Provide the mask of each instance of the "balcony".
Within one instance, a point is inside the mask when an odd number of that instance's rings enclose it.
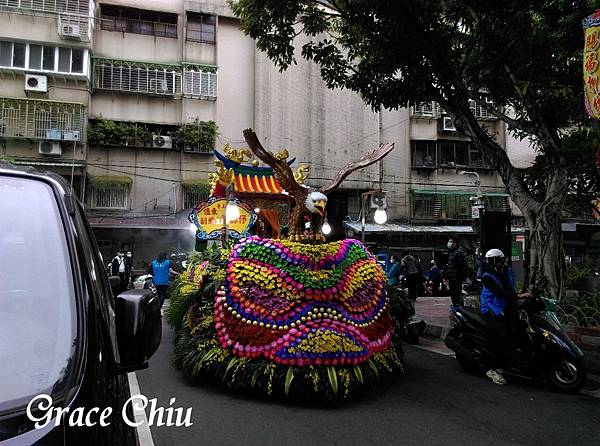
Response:
[[[99,176],[90,178],[90,207],[93,209],[116,210],[124,210],[128,208],[128,202],[129,192],[132,182],[131,178],[125,176],[121,177],[113,176]]]
[[[410,109],[410,113],[411,117],[419,119],[438,119],[441,115],[441,109],[438,103],[434,101],[429,101],[425,102],[420,102],[413,105]]]
[[[411,143],[411,165],[413,169],[420,169],[424,170],[468,168],[471,169],[492,170],[492,168],[485,160],[480,150],[469,141],[451,140],[413,140]]]
[[[187,97],[197,98],[202,99],[215,100],[217,96],[217,67],[213,66],[198,65],[188,64],[184,64],[183,69],[183,94]]]
[[[57,140],[82,141],[84,133],[85,113],[85,108],[84,104],[51,101],[47,100],[0,98],[0,137],[9,138],[23,138],[41,140]]]
[[[153,36],[157,37],[174,38],[178,38],[177,18],[177,14],[167,13],[103,4],[101,7],[101,14],[100,29],[106,31],[120,32]]]
[[[181,67],[177,65],[171,65],[113,60],[101,58],[94,58],[94,88],[98,90],[111,91],[159,96],[169,96],[173,97],[181,95]]]
[[[31,14],[36,13],[46,13],[50,14],[65,13],[69,13],[84,16],[93,16],[94,6],[93,0],[0,0],[0,10],[13,13]]]
[[[472,219],[470,197],[476,196],[476,192],[456,190],[416,190],[411,191],[411,216],[414,221],[427,222],[469,221]],[[498,211],[506,211],[508,208],[508,194],[502,193],[483,193],[487,203],[487,209]]]

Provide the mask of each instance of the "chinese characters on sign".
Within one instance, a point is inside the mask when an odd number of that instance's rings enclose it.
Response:
[[[225,213],[228,200],[224,198],[211,197],[208,201],[199,203],[190,214],[188,218],[198,229],[197,234],[197,238],[207,240],[218,238],[227,231],[230,237],[235,238],[245,237],[256,218],[256,216],[249,205],[238,200],[234,200],[239,209],[239,217],[225,225]]]
[[[584,83],[585,105],[588,113],[592,118],[600,119],[600,101],[599,78],[599,70],[600,24],[600,9],[583,21],[584,35],[583,72],[584,78]]]

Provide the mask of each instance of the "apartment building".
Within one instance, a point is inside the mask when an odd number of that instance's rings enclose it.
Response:
[[[326,184],[344,164],[381,142],[395,142],[397,148],[382,162],[352,174],[330,198],[328,212],[334,236],[359,235],[360,192],[372,189],[385,189],[389,221],[400,224],[385,226],[385,234],[368,233],[386,245],[435,246],[450,232],[470,231],[471,209],[469,198],[478,192],[471,175],[460,175],[461,171],[476,172],[491,206],[504,209],[508,204],[502,183],[471,143],[454,128],[451,117],[433,103],[421,103],[405,109],[373,113],[354,92],[327,90],[316,66],[299,58],[298,64],[281,74],[238,28],[238,23],[224,0],[195,1],[191,0],[0,0],[0,153],[18,163],[52,169],[71,181],[85,207],[104,255],[108,260],[117,248],[132,249],[136,268],[163,250],[184,251],[194,246],[187,215],[196,202],[206,196],[206,175],[213,170],[213,151],[228,143],[234,147],[245,146],[241,130],[252,126],[266,147],[276,151],[283,148],[312,169],[306,184],[317,187]],[[486,109],[472,104],[482,124],[505,145],[505,127],[487,113]],[[366,224],[371,231],[382,229]]]

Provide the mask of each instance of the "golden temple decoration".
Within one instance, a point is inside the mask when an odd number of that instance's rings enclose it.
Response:
[[[274,156],[275,158],[280,160],[282,161],[286,161],[289,157],[289,153],[287,149],[283,149],[280,151],[275,153]]]
[[[224,185],[228,185],[232,181],[234,177],[234,173],[233,169],[225,169],[223,162],[219,160],[215,160],[214,163],[217,169],[214,173],[209,173],[208,176],[210,181],[211,187],[211,193],[214,188],[219,181]]]
[[[232,148],[229,144],[225,144],[223,150],[226,156],[231,160],[237,163],[243,163],[251,159],[253,155],[250,149],[245,148],[239,149]]]
[[[308,172],[310,171],[310,167],[307,165],[302,165],[300,166],[299,166],[294,175],[294,177],[296,181],[299,185],[303,185],[304,182],[308,176]]]

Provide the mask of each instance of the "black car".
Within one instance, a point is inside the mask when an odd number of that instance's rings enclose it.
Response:
[[[92,444],[107,445],[136,444],[136,429],[124,420],[135,420],[130,404],[124,404],[131,396],[126,372],[147,367],[147,359],[157,350],[161,337],[161,318],[158,298],[149,290],[130,290],[114,298],[115,278],[107,277],[93,234],[83,212],[68,183],[58,175],[0,165],[0,443],[8,445],[47,444],[87,445]],[[105,409],[112,414],[104,419],[105,427],[99,424],[99,413]],[[34,420],[39,420],[40,429],[35,427]]]

